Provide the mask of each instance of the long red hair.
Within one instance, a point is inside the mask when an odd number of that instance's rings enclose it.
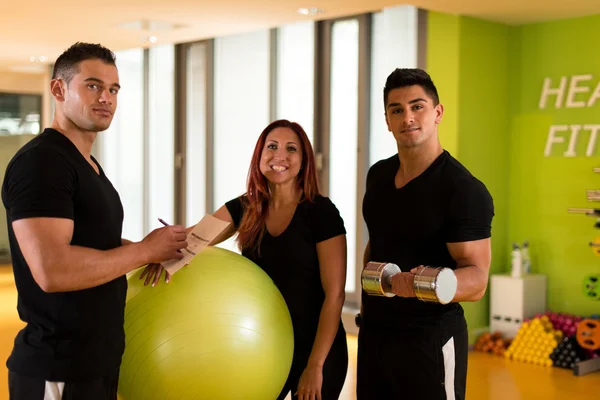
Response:
[[[254,253],[258,252],[266,227],[266,221],[271,197],[267,180],[260,170],[260,161],[267,137],[271,131],[277,128],[289,128],[297,134],[302,149],[303,159],[296,183],[298,188],[302,191],[302,201],[314,201],[315,196],[320,195],[314,152],[307,135],[302,127],[297,123],[282,119],[270,123],[262,132],[255,146],[247,178],[247,190],[243,198],[244,214],[239,226],[237,240],[240,250],[249,250]]]

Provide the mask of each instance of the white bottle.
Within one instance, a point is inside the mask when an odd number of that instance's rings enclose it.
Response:
[[[513,248],[511,256],[512,256],[511,275],[513,277],[521,277],[522,275],[522,256],[521,251],[519,247],[516,243],[513,243]]]
[[[522,249],[521,251],[523,267],[523,274],[530,274],[531,272],[531,261],[529,253],[529,245],[528,241],[524,241]]]

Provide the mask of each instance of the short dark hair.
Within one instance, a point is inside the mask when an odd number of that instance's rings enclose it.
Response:
[[[386,107],[389,93],[394,89],[416,85],[421,86],[425,92],[433,101],[436,106],[439,104],[439,98],[437,90],[429,74],[423,70],[418,68],[396,68],[388,77],[383,91],[384,97],[384,107]]]
[[[79,71],[79,63],[86,60],[94,59],[98,59],[109,65],[113,65],[116,66],[116,56],[112,51],[99,44],[77,42],[67,49],[59,56],[54,65],[52,79],[61,78],[68,84]]]

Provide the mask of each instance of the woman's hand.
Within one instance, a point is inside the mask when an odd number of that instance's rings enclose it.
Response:
[[[308,365],[304,370],[299,380],[298,388],[295,394],[298,396],[298,400],[321,400],[321,392],[323,376],[322,371],[322,367]]]
[[[144,283],[145,287],[150,282],[152,282],[152,287],[159,283],[160,277],[164,269],[165,275],[165,283],[169,283],[170,279],[170,274],[163,268],[161,264],[152,263],[148,265],[141,274],[139,279],[143,279],[146,275],[146,279]]]

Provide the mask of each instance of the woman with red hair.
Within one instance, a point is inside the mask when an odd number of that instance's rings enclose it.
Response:
[[[345,297],[346,263],[346,233],[343,221],[335,205],[320,193],[313,149],[305,132],[299,124],[285,120],[277,120],[268,125],[261,134],[256,144],[249,170],[246,194],[229,201],[214,213],[214,217],[232,223],[229,229],[218,241],[223,241],[237,233],[237,242],[242,254],[257,264],[271,277],[285,299],[292,318],[295,342],[292,366],[286,383],[277,400],[283,400],[291,390],[295,400],[338,400],[346,377],[348,362],[346,334],[340,318]],[[159,267],[148,278],[157,282],[161,272]]]

